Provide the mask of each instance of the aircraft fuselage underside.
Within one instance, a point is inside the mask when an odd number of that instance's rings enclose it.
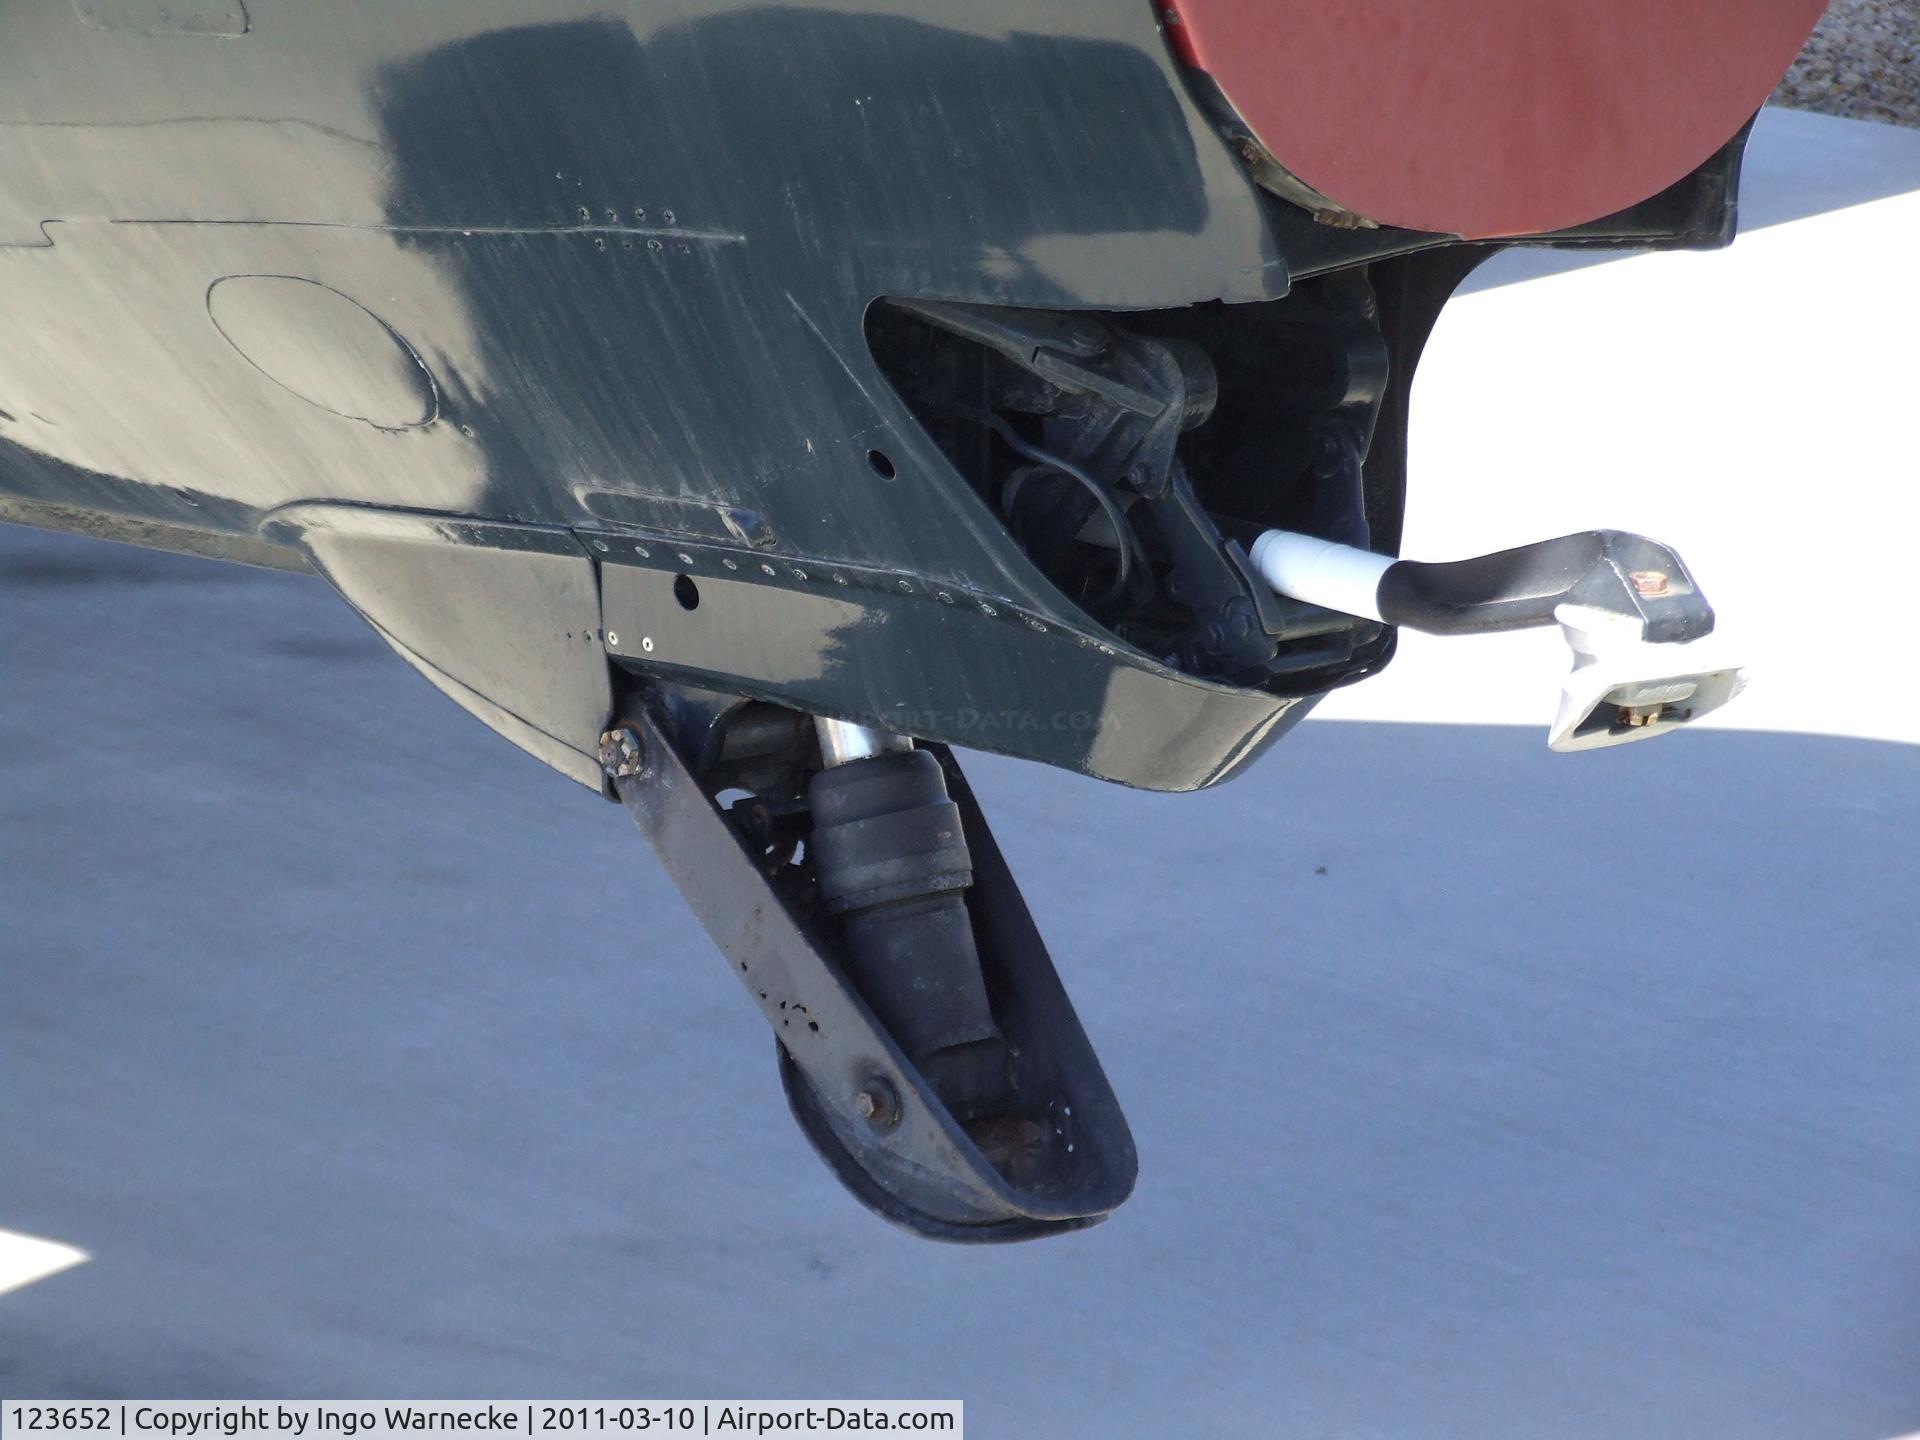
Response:
[[[0,16],[0,518],[320,574],[421,674],[511,741],[632,810],[773,1026],[796,1116],[857,1196],[907,1226],[950,1239],[1009,1239],[1092,1222],[1126,1197],[1135,1167],[1125,1123],[947,746],[987,749],[1153,790],[1197,790],[1238,773],[1325,694],[1388,663],[1396,616],[1330,609],[1270,584],[1252,554],[1276,530],[1391,557],[1400,539],[1410,385],[1422,345],[1453,286],[1502,243],[1712,247],[1731,239],[1742,133],[1655,195],[1565,231],[1484,242],[1314,211],[1172,46],[1153,4],[956,0],[923,17],[816,5],[617,3],[563,19],[535,0],[319,6],[292,0],[32,0]],[[1656,557],[1659,582],[1693,596],[1684,568]],[[1624,700],[1604,724],[1645,722]]]

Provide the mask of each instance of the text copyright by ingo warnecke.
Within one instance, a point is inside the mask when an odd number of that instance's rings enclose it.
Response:
[[[135,1437],[140,1440],[250,1440],[254,1437],[295,1440],[335,1437],[374,1440],[423,1435],[473,1433],[582,1440],[611,1435],[765,1436],[809,1434],[906,1434],[964,1438],[964,1413],[961,1401],[805,1400],[497,1401],[123,1401],[101,1402],[9,1400],[0,1403],[0,1440],[101,1440],[105,1437]]]

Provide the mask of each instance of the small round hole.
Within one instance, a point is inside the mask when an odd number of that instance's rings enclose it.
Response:
[[[867,453],[867,461],[874,472],[884,480],[894,480],[897,472],[894,463],[884,452],[871,448]]]
[[[673,587],[674,596],[682,608],[689,611],[695,610],[701,601],[697,585],[691,577],[685,574],[676,576]]]

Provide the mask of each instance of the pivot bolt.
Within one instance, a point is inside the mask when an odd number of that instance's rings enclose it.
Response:
[[[854,1097],[853,1106],[856,1113],[877,1131],[887,1129],[897,1121],[899,1114],[898,1098],[893,1086],[883,1078],[876,1076],[867,1079]]]
[[[604,769],[615,779],[634,778],[645,770],[647,761],[645,743],[640,734],[630,727],[613,728],[601,735],[599,745],[599,757]]]

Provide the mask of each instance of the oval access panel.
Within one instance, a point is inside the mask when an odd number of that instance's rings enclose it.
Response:
[[[262,374],[308,403],[337,415],[387,429],[413,428],[430,422],[437,415],[437,391],[430,373],[408,342],[370,310],[330,286],[302,277],[240,274],[216,281],[207,295],[208,314],[225,339]]]

